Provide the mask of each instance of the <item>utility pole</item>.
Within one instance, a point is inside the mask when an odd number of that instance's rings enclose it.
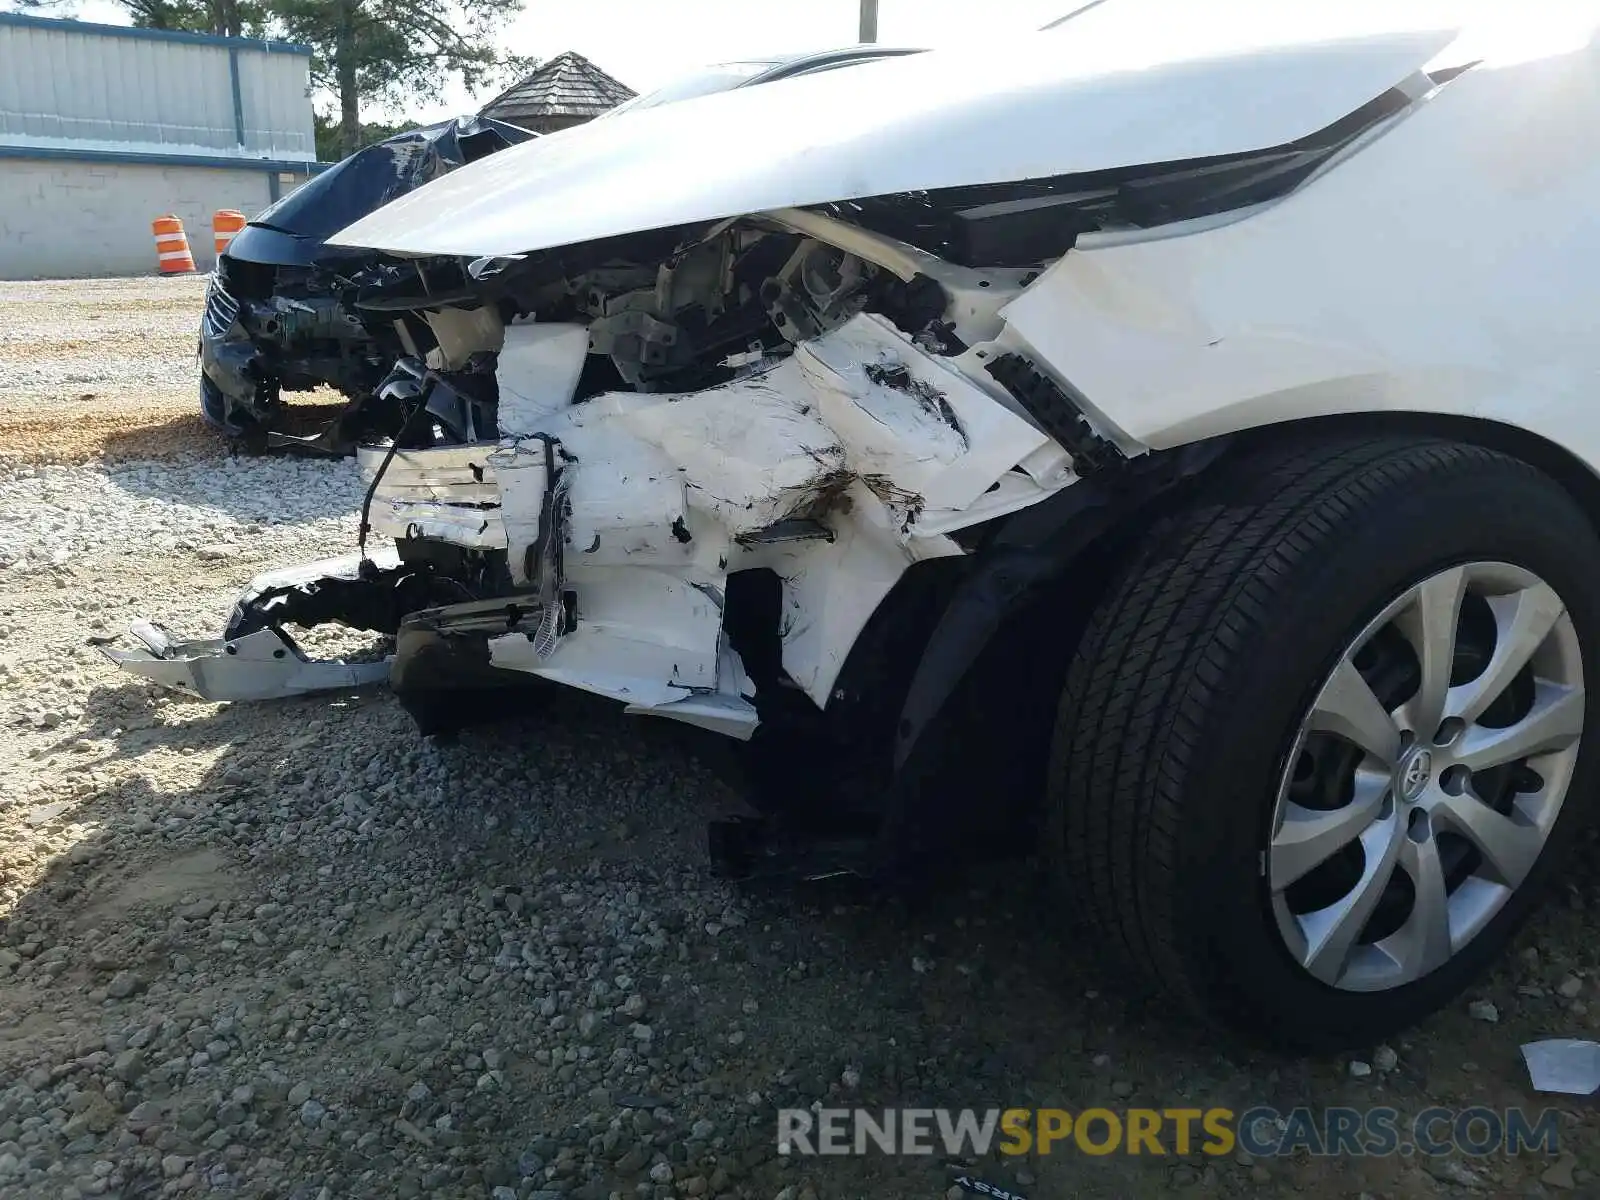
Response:
[[[860,0],[859,42],[864,43],[875,43],[877,39],[878,11],[878,0]]]

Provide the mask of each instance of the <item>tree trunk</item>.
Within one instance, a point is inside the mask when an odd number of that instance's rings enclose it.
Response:
[[[211,33],[218,36],[242,36],[242,22],[240,17],[238,0],[207,0],[205,8]]]
[[[359,149],[360,137],[359,97],[357,74],[355,23],[358,0],[336,0],[337,26],[334,68],[341,109],[341,149],[346,156]]]

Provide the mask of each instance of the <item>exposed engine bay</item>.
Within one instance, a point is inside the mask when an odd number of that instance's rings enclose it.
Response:
[[[280,627],[333,620],[397,637],[394,685],[420,718],[438,694],[517,673],[570,684],[653,713],[747,739],[758,725],[760,684],[797,690],[822,709],[861,627],[911,563],[963,554],[949,533],[1016,510],[1071,482],[1071,455],[1032,422],[987,367],[1006,357],[988,343],[1001,327],[997,312],[1040,268],[964,268],[824,214],[794,211],[684,232],[665,231],[509,261],[397,266],[361,297],[369,308],[393,310],[401,338],[432,348],[399,358],[374,394],[398,415],[393,437],[357,455],[369,487],[361,534],[393,538],[394,558],[259,580],[241,601],[226,637],[281,637]],[[781,582],[776,632],[782,679],[753,680],[729,631],[729,577],[763,568]],[[154,655],[165,679],[187,654],[179,642]]]
[[[1012,320],[1069,266],[1083,238],[1107,246],[1237,222],[1297,191],[1445,81],[1418,70],[1333,123],[1268,148],[781,208],[477,257],[397,246],[347,280],[339,304],[401,347],[363,401],[382,422],[355,454],[367,487],[355,556],[260,576],[240,600],[222,640],[189,642],[149,624],[134,630],[143,649],[106,652],[127,669],[208,699],[252,699],[346,686],[372,678],[375,664],[310,662],[287,630],[332,622],[390,637],[389,684],[423,731],[440,733],[507,710],[509,693],[558,683],[738,740],[825,747],[814,759],[871,760],[899,780],[913,744],[956,706],[992,642],[1026,633],[1018,614],[1094,531],[1203,466],[1204,453],[1160,457],[1101,415],[1040,343],[1055,334],[1047,322]],[[251,310],[254,321],[338,334],[340,313],[278,297]],[[431,233],[436,210],[413,192],[368,219],[466,244],[455,223]],[[1020,726],[1049,718],[1048,700],[995,704],[992,683],[973,718]],[[476,165],[477,176],[520,187],[513,157],[544,150],[545,139]],[[474,193],[461,170],[437,181],[465,209]],[[481,245],[500,237],[505,212],[492,208]]]

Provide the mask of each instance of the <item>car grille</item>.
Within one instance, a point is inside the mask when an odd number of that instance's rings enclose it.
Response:
[[[208,288],[204,318],[204,331],[209,337],[220,338],[224,336],[237,318],[239,303],[230,295],[217,276],[213,275]]]

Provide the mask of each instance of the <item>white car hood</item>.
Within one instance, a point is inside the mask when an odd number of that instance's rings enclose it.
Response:
[[[1409,23],[1390,5],[1303,5],[1276,0],[1221,0],[1204,4],[1152,0],[1112,0],[1056,28],[964,50],[933,51],[707,96],[577,127],[506,149],[406,194],[328,239],[331,244],[422,255],[507,256],[611,236],[779,209],[903,192],[995,183],[1227,154],[1281,145],[1326,127],[1420,69],[1454,41],[1460,27]]]

